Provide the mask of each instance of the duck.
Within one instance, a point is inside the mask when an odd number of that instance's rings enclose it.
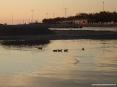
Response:
[[[65,49],[64,52],[68,52],[68,49]]]
[[[58,52],[62,52],[62,49],[58,49]]]
[[[39,51],[40,50],[44,49],[42,47],[38,47]]]
[[[53,50],[53,52],[57,52],[57,50]]]
[[[82,48],[82,51],[86,50],[84,49],[86,48]]]

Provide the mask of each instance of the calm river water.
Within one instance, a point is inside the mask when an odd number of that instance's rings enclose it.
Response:
[[[88,30],[101,31],[117,31],[117,27],[84,27],[82,28],[49,28],[52,30]]]
[[[0,87],[96,87],[96,86],[91,84],[116,84],[117,82],[117,40],[52,40],[54,41],[50,41],[50,43],[43,46],[43,49],[37,47],[41,47],[37,45],[35,46],[15,46],[9,45],[11,46],[5,45],[0,45]],[[68,49],[68,52],[54,52],[52,51],[56,49]],[[108,87],[115,87],[115,85],[112,85]],[[101,87],[102,86],[97,86],[99,87]]]

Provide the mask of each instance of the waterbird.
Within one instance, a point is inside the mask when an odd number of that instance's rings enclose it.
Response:
[[[57,52],[57,50],[53,50],[53,52]]]
[[[44,49],[42,47],[38,47],[39,51],[40,50]]]
[[[58,52],[62,52],[62,49],[58,49]]]
[[[82,48],[82,51],[86,50],[84,49],[86,48]]]
[[[68,49],[65,49],[64,52],[68,52]]]

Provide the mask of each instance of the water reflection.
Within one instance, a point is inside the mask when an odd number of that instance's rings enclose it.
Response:
[[[81,28],[50,28],[50,30],[88,30],[101,31],[117,31],[117,28],[115,27],[85,27]]]

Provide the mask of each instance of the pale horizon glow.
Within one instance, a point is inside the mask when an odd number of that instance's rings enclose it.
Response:
[[[104,1],[105,3],[104,8],[105,6],[105,11],[117,11],[117,0],[0,0],[0,23],[7,23],[9,24],[14,23],[14,24],[27,22],[28,24],[32,19],[32,13],[33,15],[33,21],[37,20],[40,21],[45,18],[62,17],[66,16],[65,15],[65,8],[67,8],[67,16],[72,16],[77,14],[78,13],[86,12],[85,13],[99,12],[103,10],[103,6],[102,2]],[[32,11],[33,9],[33,13]]]

